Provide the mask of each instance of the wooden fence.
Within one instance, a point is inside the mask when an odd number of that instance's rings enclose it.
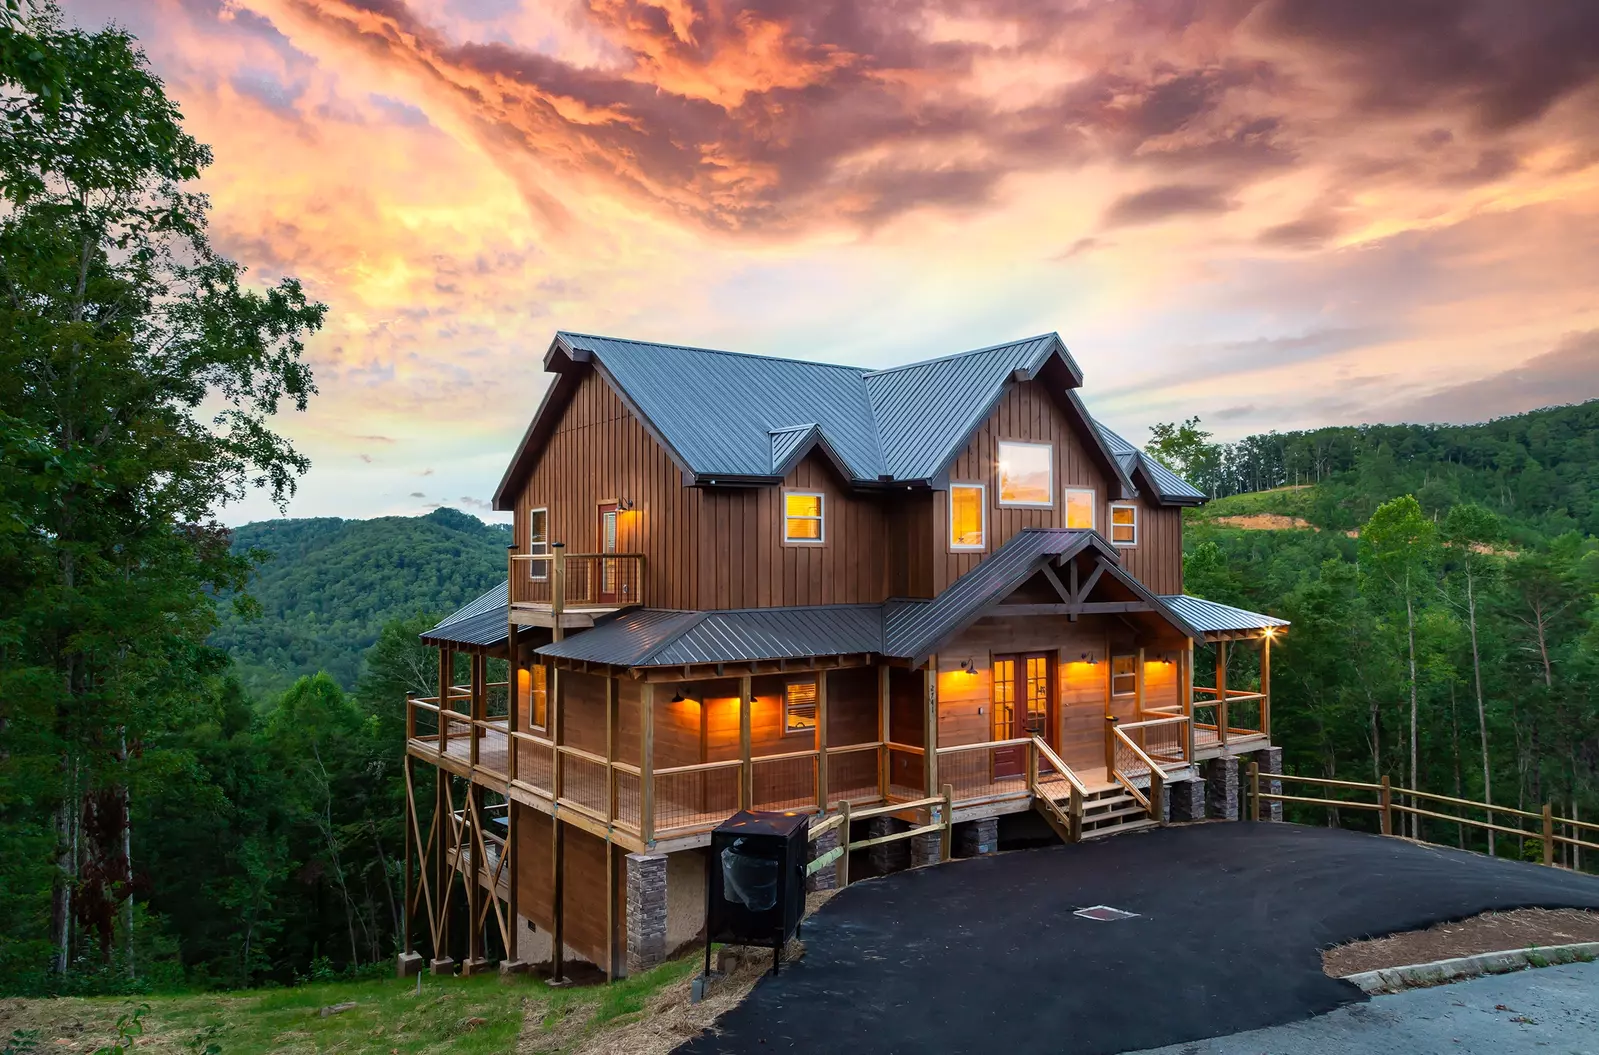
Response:
[[[1581,849],[1599,852],[1599,823],[1557,816],[1549,803],[1537,812],[1415,790],[1392,784],[1386,775],[1375,783],[1259,771],[1258,763],[1251,762],[1247,776],[1248,816],[1256,822],[1260,819],[1262,802],[1294,803],[1322,807],[1330,811],[1351,810],[1376,813],[1381,834],[1396,835],[1403,826],[1395,824],[1395,817],[1409,815],[1488,832],[1539,841],[1543,865],[1556,866],[1557,847],[1572,847],[1573,866],[1580,868]],[[1321,794],[1289,794],[1280,789],[1287,783],[1320,790]],[[1445,807],[1481,812],[1481,817],[1442,811]],[[1439,845],[1447,844],[1417,836],[1415,841]],[[1338,815],[1333,811],[1330,819],[1336,824]]]
[[[811,824],[808,833],[808,840],[813,842],[823,835],[836,829],[841,832],[838,846],[814,858],[807,866],[806,875],[811,876],[837,862],[837,885],[840,890],[849,884],[849,852],[936,832],[940,835],[939,862],[949,861],[952,848],[953,810],[953,786],[944,783],[941,795],[854,811],[847,799],[839,801],[835,814],[822,821]],[[929,823],[911,827],[906,831],[854,841],[850,837],[850,826],[853,821],[900,813],[920,809],[933,811]]]

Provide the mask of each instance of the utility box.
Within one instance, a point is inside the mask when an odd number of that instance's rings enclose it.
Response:
[[[714,829],[707,859],[706,906],[706,970],[709,974],[711,943],[768,947],[774,950],[774,974],[779,968],[783,946],[796,934],[805,908],[805,871],[808,854],[808,815],[790,812],[739,812]]]

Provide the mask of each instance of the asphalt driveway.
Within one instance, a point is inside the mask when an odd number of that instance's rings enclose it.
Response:
[[[1004,854],[907,872],[850,886],[804,923],[805,958],[760,983],[747,1000],[718,1020],[719,1029],[678,1049],[688,1054],[845,1050],[856,1052],[1116,1053],[1163,1046],[1298,1021],[1367,999],[1355,986],[1323,975],[1318,951],[1327,945],[1465,918],[1487,910],[1534,906],[1599,908],[1599,878],[1356,833],[1283,824],[1214,823],[1157,830],[1082,845]],[[1139,914],[1133,919],[1100,923],[1072,915],[1077,908],[1104,904]]]

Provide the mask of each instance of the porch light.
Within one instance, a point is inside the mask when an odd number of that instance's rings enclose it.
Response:
[[[960,668],[967,674],[972,676],[976,676],[978,672],[975,666],[975,661],[969,659],[960,661]]]
[[[669,702],[674,703],[679,703],[684,702],[685,698],[680,685]]]
[[[1081,661],[1090,665],[1095,665],[1096,661],[1092,652],[1085,652],[1081,654]]]

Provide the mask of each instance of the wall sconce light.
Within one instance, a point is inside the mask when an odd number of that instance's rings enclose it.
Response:
[[[683,686],[680,685],[670,701],[672,703],[679,703],[684,702],[685,698],[683,692]]]
[[[1095,665],[1096,661],[1093,652],[1084,652],[1081,656],[1081,661],[1090,665]]]
[[[967,674],[972,676],[976,676],[978,672],[974,660],[968,659],[960,662],[961,669]]]
[[[634,501],[630,498],[623,497],[618,499],[617,506],[618,510],[622,512],[629,512],[634,510],[635,506]]]

